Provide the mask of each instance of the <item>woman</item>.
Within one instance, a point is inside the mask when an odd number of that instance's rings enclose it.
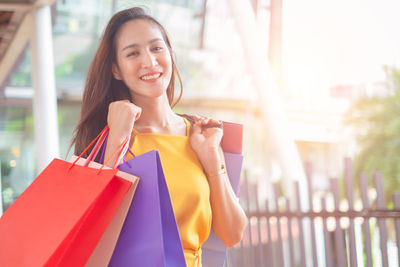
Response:
[[[241,240],[247,221],[245,214],[237,201],[224,168],[224,160],[220,144],[223,133],[217,120],[195,116],[195,123],[191,125],[187,120],[173,112],[172,108],[181,97],[182,89],[178,99],[174,99],[175,80],[181,81],[173,59],[171,45],[165,30],[155,19],[149,16],[140,8],[131,8],[115,14],[109,22],[88,72],[83,98],[80,122],[76,129],[74,140],[76,154],[80,154],[93,138],[108,124],[110,129],[105,157],[108,158],[127,136],[131,136],[130,146],[133,152],[138,155],[155,149],[159,151],[181,238],[187,266],[201,266],[201,246],[207,239],[211,229],[229,248]]]

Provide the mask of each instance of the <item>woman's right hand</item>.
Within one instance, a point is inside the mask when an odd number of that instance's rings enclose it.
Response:
[[[107,122],[110,129],[110,135],[114,138],[120,141],[124,140],[126,137],[131,135],[134,125],[135,121],[140,117],[142,110],[141,108],[135,105],[128,100],[121,100],[110,103],[109,107],[108,112]]]

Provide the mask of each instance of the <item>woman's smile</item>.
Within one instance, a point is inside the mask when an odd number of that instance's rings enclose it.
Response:
[[[139,78],[143,81],[148,82],[153,82],[151,83],[158,81],[159,79],[162,75],[162,73],[160,72],[151,72],[153,73],[148,73],[144,75],[143,75]]]

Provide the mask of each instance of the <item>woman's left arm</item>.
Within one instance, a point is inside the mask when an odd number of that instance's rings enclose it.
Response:
[[[230,183],[229,178],[224,167],[225,165],[224,158],[220,144],[223,133],[222,129],[217,127],[211,127],[219,125],[218,121],[211,119],[202,119],[196,116],[196,123],[192,126],[191,140],[191,144],[201,163],[206,174],[210,188],[210,199],[212,211],[212,228],[215,234],[229,247],[230,247],[240,242],[247,224],[247,218],[242,208],[239,203]]]

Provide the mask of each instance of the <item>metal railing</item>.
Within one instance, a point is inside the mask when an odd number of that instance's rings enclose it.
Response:
[[[340,200],[339,179],[331,179],[329,191],[319,195],[313,191],[310,167],[307,168],[308,188],[308,196],[300,196],[299,183],[295,183],[295,204],[285,197],[282,204],[278,183],[273,185],[274,197],[270,204],[267,200],[264,207],[260,208],[257,191],[257,184],[251,184],[245,174],[241,199],[249,219],[249,226],[240,246],[229,249],[226,265],[230,267],[243,266],[302,266],[352,267],[359,266],[400,266],[400,192],[394,192],[393,197],[393,209],[387,209],[384,198],[382,174],[376,173],[374,177],[374,189],[368,186],[368,180],[365,174],[360,175],[358,182],[360,197],[357,201],[363,206],[355,209],[354,181],[350,159],[345,159],[344,183],[346,200]],[[303,197],[308,197],[310,211],[302,212],[298,204]],[[320,201],[318,211],[315,206],[316,200]],[[368,192],[374,192],[374,199],[372,199]],[[339,208],[345,203],[346,209]],[[387,234],[389,229],[392,235]]]

